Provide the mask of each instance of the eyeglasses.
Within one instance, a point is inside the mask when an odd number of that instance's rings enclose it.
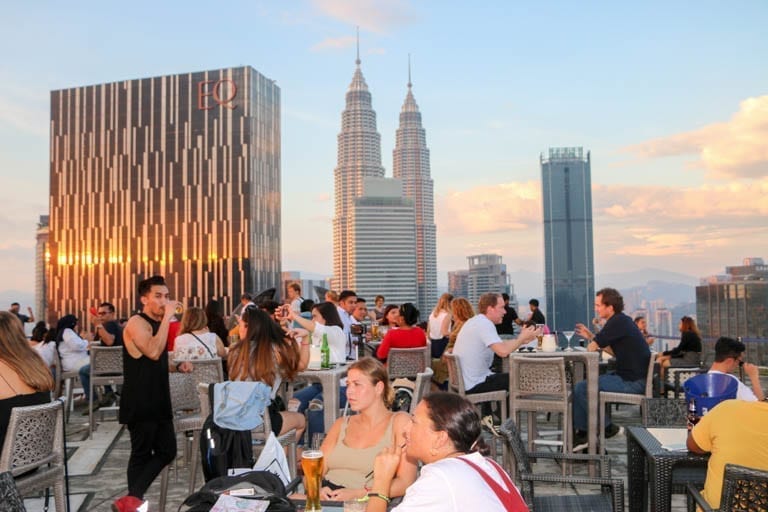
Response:
[[[110,313],[109,311],[99,311],[98,310],[97,315],[100,316],[106,315]]]

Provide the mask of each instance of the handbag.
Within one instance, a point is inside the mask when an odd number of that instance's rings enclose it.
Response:
[[[26,511],[22,497],[17,488],[11,472],[0,473],[0,512],[24,512]]]

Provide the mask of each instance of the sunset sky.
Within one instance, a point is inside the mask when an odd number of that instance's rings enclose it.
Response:
[[[371,92],[382,139],[382,163],[390,177],[398,115],[406,93],[408,53],[412,55],[413,92],[423,116],[435,189],[439,282],[445,282],[447,271],[466,267],[466,255],[488,252],[500,253],[510,270],[544,271],[539,154],[554,146],[582,146],[592,154],[595,260],[596,274],[652,267],[699,276],[716,273],[748,256],[768,256],[768,3],[762,0],[730,2],[575,2],[352,0],[241,1],[237,2],[16,2],[5,5],[0,22],[0,44],[6,51],[0,63],[0,204],[0,290],[33,290],[34,280],[34,233],[38,216],[48,211],[48,125],[50,90],[121,80],[249,64],[279,84],[282,94],[283,269],[330,274],[333,174],[344,95],[354,72],[355,26],[359,24],[362,69]]]

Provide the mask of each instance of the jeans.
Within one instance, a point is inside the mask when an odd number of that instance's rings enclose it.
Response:
[[[310,401],[314,399],[323,400],[322,391],[322,385],[318,383],[313,383],[296,392],[293,397],[300,401],[298,412],[303,413],[307,411]],[[310,410],[307,412],[308,424],[307,428],[308,434],[308,439],[312,440],[312,434],[326,432],[324,421],[324,414],[323,410]],[[347,402],[346,395],[346,387],[341,385],[340,390],[339,407],[344,408]]]
[[[626,381],[614,373],[602,375],[598,378],[598,391],[604,391],[637,394],[643,394],[645,391],[645,379],[634,381]],[[587,384],[586,380],[582,380],[574,385],[573,398],[573,425],[575,431],[587,432],[587,420],[588,416],[587,403]],[[606,428],[611,425],[610,406],[606,405]]]
[[[86,364],[79,369],[79,376],[81,383],[83,387],[86,400],[89,400],[90,396],[90,364]],[[109,385],[104,386],[105,392],[113,392],[113,388]],[[94,401],[96,398],[94,396]]]

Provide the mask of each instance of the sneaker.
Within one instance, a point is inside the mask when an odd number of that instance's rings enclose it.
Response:
[[[615,424],[611,424],[605,428],[605,439],[609,439],[617,435],[625,433],[624,432],[624,428],[616,425]]]
[[[588,440],[586,432],[578,431],[574,433],[573,446],[572,452],[580,452],[588,448],[589,444],[588,445]]]
[[[126,495],[113,502],[112,507],[112,512],[141,512],[147,510],[147,502],[144,501],[134,496]]]
[[[482,418],[481,422],[483,426],[487,428],[494,436],[499,436],[500,433],[492,415],[487,415]]]
[[[98,402],[99,407],[111,407],[115,403],[116,399],[114,392],[106,392]]]

